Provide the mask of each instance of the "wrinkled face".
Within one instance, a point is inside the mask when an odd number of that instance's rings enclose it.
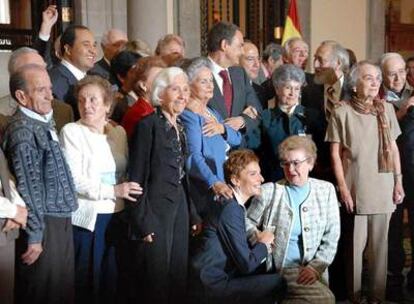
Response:
[[[228,64],[228,66],[238,65],[240,61],[240,58],[243,53],[243,45],[244,41],[242,33],[240,31],[236,31],[234,36],[230,44],[228,44],[225,40],[225,46],[224,50]]]
[[[293,64],[298,67],[304,69],[306,68],[306,66],[309,54],[309,48],[307,44],[303,41],[299,40],[292,42],[290,49],[287,60],[289,64],[290,63]]]
[[[104,101],[103,90],[97,85],[92,84],[84,86],[79,92],[78,97],[78,106],[81,119],[82,123],[86,125],[91,127],[98,128],[104,124],[106,120],[107,115],[110,109],[110,105],[105,105]]]
[[[76,37],[73,46],[71,47],[67,45],[65,51],[65,58],[67,57],[71,63],[81,70],[85,72],[89,70],[94,66],[96,58],[96,42],[92,33],[88,30],[80,29],[76,29]]]
[[[170,85],[166,87],[160,96],[161,106],[162,110],[172,115],[180,115],[185,108],[187,104],[190,93],[190,90],[187,78],[184,73],[179,75],[175,76],[172,81]]]
[[[38,114],[43,115],[50,113],[52,109],[52,105],[51,103],[53,99],[52,92],[52,85],[48,73],[44,70],[30,70],[25,73],[24,77],[26,82],[26,89],[16,91],[16,96],[20,104]]]
[[[315,83],[320,84],[331,84],[335,83],[336,79],[337,79],[335,73],[336,69],[338,69],[338,63],[333,59],[332,48],[330,45],[321,45],[317,50],[314,57],[314,63],[315,75],[314,79]]]
[[[185,54],[183,53],[185,52],[183,46],[176,41],[172,40],[169,43],[162,48],[160,50],[160,55],[162,56],[175,53],[178,54],[180,54],[183,58]]]
[[[256,196],[261,194],[261,185],[264,180],[261,174],[260,166],[257,162],[253,161],[248,164],[239,174],[238,176],[232,177],[232,182],[234,186],[238,187],[243,194],[247,197]]]
[[[260,66],[260,60],[259,53],[257,48],[254,44],[250,43],[245,43],[243,47],[243,54],[241,57],[240,63],[243,68],[244,68],[250,79],[255,79],[258,77]]]
[[[191,91],[191,96],[199,100],[205,104],[207,104],[209,100],[213,97],[213,92],[214,88],[213,77],[212,73],[209,68],[204,67],[199,70],[197,76],[193,80],[190,85]]]
[[[299,103],[299,99],[301,91],[301,85],[300,83],[296,81],[291,80],[281,85],[283,86],[277,87],[275,88],[277,96],[278,96],[278,102],[280,106],[284,106],[289,108]]]
[[[313,168],[314,160],[306,154],[306,152],[302,149],[295,150],[287,151],[287,155],[281,160],[281,165],[283,169],[286,180],[292,185],[299,186],[303,186],[308,180],[309,173]]]
[[[383,67],[384,72],[383,79],[385,87],[397,93],[401,92],[405,85],[407,73],[405,62],[401,58],[395,57],[390,57],[385,63]]]
[[[122,48],[127,42],[127,37],[125,33],[121,31],[115,30],[114,30],[109,33],[107,43],[103,48],[104,57],[110,61]]]
[[[379,70],[375,67],[369,64],[365,64],[359,68],[359,76],[357,80],[355,90],[358,97],[364,99],[369,98],[374,99],[378,94],[381,83],[381,76]]]

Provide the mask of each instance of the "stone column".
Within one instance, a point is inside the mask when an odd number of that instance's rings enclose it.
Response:
[[[186,43],[186,57],[194,57],[200,55],[201,40],[200,17],[200,0],[183,0],[181,1],[176,1],[178,4],[177,10],[178,16],[177,20],[178,34],[183,37]]]
[[[127,20],[128,36],[130,40],[136,39],[138,38],[143,40],[148,43],[152,50],[155,50],[157,42],[161,37],[168,33],[174,33],[173,24],[173,0],[153,0],[147,1],[127,0]]]

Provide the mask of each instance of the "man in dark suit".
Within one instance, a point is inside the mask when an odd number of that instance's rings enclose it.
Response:
[[[407,75],[406,64],[401,54],[390,52],[382,55],[380,59],[380,63],[383,81],[379,95],[388,102],[393,104],[398,120],[399,120],[402,133],[397,142],[400,150],[404,187],[406,195],[404,202],[397,205],[391,217],[388,235],[388,250],[387,279],[386,300],[394,302],[401,302],[405,299],[403,289],[405,278],[403,271],[406,259],[403,244],[404,226],[403,221],[405,207],[408,212],[409,225],[411,237],[411,245],[414,245],[414,227],[413,223],[414,215],[413,193],[412,189],[413,173],[412,154],[413,150],[412,139],[413,120],[414,90],[407,80]],[[413,290],[414,286],[414,263],[407,275],[407,290]]]
[[[323,142],[331,112],[342,100],[350,100],[350,95],[347,86],[346,76],[349,68],[349,56],[345,48],[335,41],[324,41],[317,49],[314,58],[314,66],[315,72],[314,77],[307,78],[308,83],[302,92],[302,104],[306,107],[313,108],[317,110],[324,121],[323,132],[322,136],[318,136],[321,140],[315,139],[318,150],[318,157],[317,164],[314,169],[314,176],[335,183],[336,182],[330,161],[330,150],[329,143]],[[341,238],[338,245],[337,255],[334,260],[329,269],[330,277],[330,286],[337,299],[346,299],[344,278],[341,274],[345,271],[343,252],[346,250],[343,237]],[[345,231],[346,225],[344,220],[346,216],[345,212],[341,212],[341,231]]]
[[[208,48],[208,54],[214,79],[214,94],[208,105],[213,108],[225,119],[225,123],[234,129],[243,133],[244,137],[244,141],[242,145],[252,148],[257,148],[260,141],[260,136],[258,132],[259,119],[262,108],[258,99],[250,83],[250,80],[243,68],[237,66],[243,51],[243,35],[237,26],[233,24],[223,22],[219,22],[209,31],[207,44]]]
[[[53,93],[54,97],[71,105],[76,119],[80,118],[79,117],[76,98],[74,96],[74,87],[78,81],[85,77],[87,72],[94,66],[96,55],[96,43],[92,32],[87,27],[78,25],[74,25],[67,28],[62,35],[60,40],[61,46],[62,61],[59,64],[54,66],[49,72],[53,87]]]
[[[302,98],[301,103],[306,107],[313,108],[320,112],[320,116],[325,119],[325,125],[323,129],[324,134],[332,111],[338,105],[340,101],[349,99],[349,93],[346,82],[346,77],[349,67],[349,57],[347,51],[338,43],[334,41],[325,41],[317,48],[314,58],[314,66],[315,72],[314,77],[308,76],[307,79],[308,83],[304,88],[302,92]],[[320,178],[335,181],[332,170],[330,168],[329,144],[322,142],[317,142],[318,150],[318,164],[314,171]]]
[[[111,84],[120,86],[120,84],[116,77],[111,71],[111,61],[114,57],[125,45],[128,40],[126,33],[120,30],[116,29],[111,29],[106,32],[102,35],[101,45],[103,53],[103,57],[99,60],[89,72],[88,74],[98,75],[108,80]]]
[[[268,100],[274,96],[274,90],[272,86],[268,87],[262,86],[252,81],[258,77],[260,69],[260,58],[258,48],[251,42],[245,40],[243,47],[243,54],[240,59],[240,64],[244,69],[248,76],[250,80],[250,82],[261,104],[263,109],[268,108]]]

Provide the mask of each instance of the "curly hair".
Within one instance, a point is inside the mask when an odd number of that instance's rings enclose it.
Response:
[[[234,151],[230,153],[229,157],[224,164],[224,174],[226,183],[231,184],[231,177],[238,177],[243,169],[252,162],[255,162],[259,163],[259,159],[253,151],[248,149],[240,149]]]

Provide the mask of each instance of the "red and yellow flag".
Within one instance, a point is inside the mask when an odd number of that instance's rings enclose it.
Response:
[[[298,15],[296,0],[291,0],[290,3],[288,12],[283,33],[282,41],[282,45],[289,39],[295,37],[301,37],[301,32],[300,23]]]

